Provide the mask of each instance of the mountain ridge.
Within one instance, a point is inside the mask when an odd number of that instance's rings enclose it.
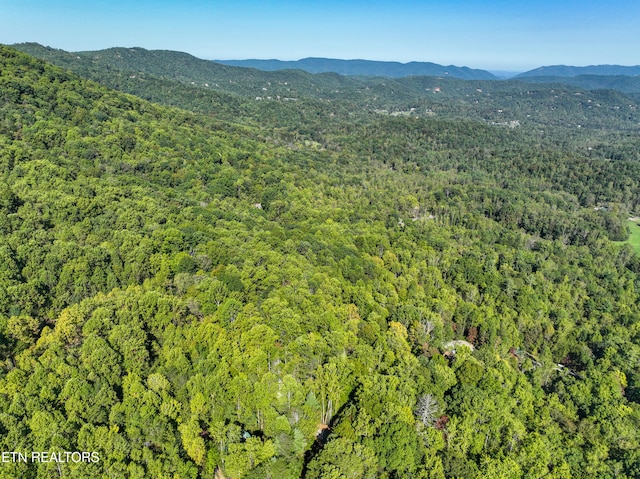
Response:
[[[321,73],[332,72],[344,75],[359,76],[379,76],[395,78],[410,76],[449,76],[453,78],[472,80],[481,80],[498,79],[498,77],[485,70],[450,65],[446,66],[430,62],[423,62],[413,61],[406,63],[391,61],[380,61],[360,59],[351,59],[347,60],[318,57],[308,57],[292,61],[284,61],[275,59],[263,60],[258,59],[236,60],[214,60],[214,62],[226,65],[254,68],[265,71],[274,71],[286,69],[299,69],[312,73]]]
[[[464,80],[521,80],[544,77],[546,83],[550,77],[557,77],[561,83],[567,78],[590,76],[604,76],[635,77],[640,76],[640,66],[606,65],[575,66],[565,65],[547,65],[523,72],[491,72],[487,70],[451,65],[446,66],[430,62],[413,61],[405,63],[394,61],[381,61],[361,59],[344,60],[319,57],[309,57],[292,61],[284,61],[275,59],[213,60],[203,59],[186,52],[162,49],[151,50],[140,47],[112,47],[100,50],[71,52],[31,42],[9,45],[31,54],[38,50],[52,53],[76,55],[76,59],[92,59],[95,63],[100,57],[111,56],[109,60],[120,68],[143,71],[137,61],[131,59],[131,54],[142,54],[155,57],[163,56],[177,64],[189,62],[189,68],[193,69],[193,62],[199,63],[199,80],[210,76],[212,72],[229,72],[228,67],[240,67],[250,71],[243,72],[253,78],[250,70],[275,73],[285,70],[296,70],[311,74],[334,73],[344,76],[386,77],[395,79],[413,76],[429,76],[454,78]],[[169,77],[190,83],[194,78],[180,78],[174,73]],[[145,71],[160,76],[168,75],[166,71]]]
[[[582,75],[598,75],[609,76],[613,75],[628,76],[636,76],[640,75],[640,65],[632,66],[628,66],[604,64],[604,65],[575,66],[565,65],[560,65],[542,66],[519,74],[515,78],[547,76],[572,77]]]

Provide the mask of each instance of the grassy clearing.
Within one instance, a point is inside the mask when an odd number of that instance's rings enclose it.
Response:
[[[630,234],[629,239],[626,241],[633,247],[637,254],[640,254],[640,219],[633,219],[629,220],[629,224]]]

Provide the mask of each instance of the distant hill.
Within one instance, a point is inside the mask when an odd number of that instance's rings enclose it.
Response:
[[[580,75],[571,77],[559,76],[541,76],[519,77],[515,79],[532,83],[549,83],[547,84],[559,83],[587,90],[614,90],[625,93],[640,93],[640,76],[614,75]]]
[[[635,76],[640,75],[640,66],[601,65],[596,65],[580,67],[561,65],[544,66],[519,74],[516,78],[531,77],[572,77],[580,75],[612,75]]]
[[[445,76],[414,76],[399,78],[345,76],[334,73],[313,74],[300,70],[265,71],[219,64],[183,53],[168,51],[151,51],[138,48],[114,48],[100,51],[71,53],[32,43],[14,47],[110,87],[165,105],[176,106],[235,122],[240,120],[280,128],[312,123],[327,116],[332,122],[353,121],[356,116],[379,115],[474,119],[491,124],[536,131],[545,136],[567,139],[589,130],[591,136],[619,134],[636,130],[639,122],[637,104],[640,98],[640,86],[634,87],[640,78],[605,76],[541,79],[532,77],[515,80],[463,80]],[[630,92],[625,94],[607,91],[612,89]],[[586,82],[578,87],[576,81]]]
[[[267,72],[251,68],[244,68],[225,65],[208,60],[203,60],[186,53],[174,51],[116,47],[97,51],[69,52],[42,46],[36,43],[13,44],[14,48],[72,70],[98,81],[104,73],[126,72],[125,82],[134,79],[145,80],[150,76],[160,80],[178,82],[182,84],[207,90],[252,97],[297,99],[301,97],[332,98],[338,97],[344,99],[343,91],[352,92],[365,87],[360,79],[346,77],[331,73],[313,75],[303,71],[277,71]],[[119,88],[116,84],[111,87]]]
[[[246,60],[215,60],[219,63],[231,66],[254,68],[265,71],[275,71],[289,69],[297,69],[312,73],[320,73],[331,72],[343,75],[366,76],[376,76],[396,78],[411,76],[448,76],[454,78],[469,80],[494,80],[499,78],[488,71],[463,67],[459,67],[451,65],[445,66],[428,62],[414,62],[406,63],[364,60],[346,60],[322,58],[307,58],[295,61],[265,60],[250,59]]]
[[[389,102],[410,102],[415,98],[433,94],[429,88],[436,88],[441,82],[458,82],[463,81],[449,75],[435,76],[392,78],[342,75],[334,72],[312,73],[298,69],[292,70],[265,71],[253,68],[226,65],[207,60],[203,60],[182,52],[136,48],[113,48],[97,51],[68,52],[32,43],[25,43],[12,46],[31,55],[41,58],[117,89],[140,95],[147,99],[157,99],[157,95],[151,93],[150,88],[175,89],[157,82],[177,82],[186,87],[224,94],[238,95],[256,100],[278,99],[288,101],[310,98],[324,100],[351,100],[374,109],[389,108]],[[424,82],[414,85],[417,78],[423,78]]]

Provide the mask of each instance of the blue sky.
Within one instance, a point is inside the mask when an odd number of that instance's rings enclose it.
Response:
[[[31,41],[70,51],[101,49],[116,46],[185,51],[201,58],[214,59],[274,58],[292,60],[312,56],[351,59],[393,60],[402,62],[423,61],[494,70],[522,71],[543,65],[640,64],[640,2],[636,0],[554,0],[495,0],[407,1],[401,0],[341,1],[227,1],[204,0],[0,0],[0,43],[8,44]]]

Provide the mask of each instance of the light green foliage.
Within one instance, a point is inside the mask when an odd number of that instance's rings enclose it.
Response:
[[[312,461],[308,468],[307,477],[314,479],[373,479],[378,477],[378,465],[374,452],[366,446],[351,443],[347,440],[340,438],[331,441],[326,445],[320,455]]]
[[[628,226],[630,234],[629,235],[628,242],[637,254],[640,254],[640,226],[637,221],[638,220],[628,221]]]

